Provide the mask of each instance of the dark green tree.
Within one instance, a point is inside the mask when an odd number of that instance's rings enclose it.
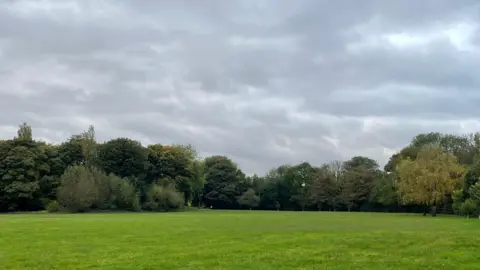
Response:
[[[229,158],[222,156],[213,156],[205,159],[206,169],[204,192],[204,202],[207,206],[211,206],[214,208],[226,209],[231,208],[237,208],[237,201],[238,191],[236,186],[239,182],[239,170],[236,165]]]
[[[258,195],[256,195],[255,191],[251,188],[250,188],[241,195],[238,199],[238,204],[249,209],[255,208],[258,207],[259,203],[260,203],[260,199]]]
[[[108,174],[112,173],[122,178],[133,177],[137,177],[141,179],[144,179],[147,166],[147,159],[148,155],[147,151],[139,142],[126,138],[116,138],[118,139],[113,139],[103,144],[99,145],[98,150],[98,162],[99,168],[106,172]]]

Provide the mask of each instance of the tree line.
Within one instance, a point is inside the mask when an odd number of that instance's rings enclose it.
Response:
[[[410,144],[392,156],[383,169],[374,159],[357,155],[346,161],[334,161],[316,167],[307,162],[294,165],[282,165],[261,176],[256,175],[248,176],[228,157],[219,155],[201,158],[191,145],[168,145],[156,144],[144,146],[137,141],[127,138],[117,138],[101,143],[96,141],[94,127],[72,137],[60,144],[51,144],[33,139],[31,126],[23,122],[14,138],[0,141],[0,212],[47,210],[51,212],[63,211],[70,212],[105,211],[173,211],[195,207],[222,209],[303,210],[328,211],[370,211],[431,213],[434,217],[437,212],[452,213],[469,217],[480,213],[480,134],[457,135],[436,133],[420,134],[413,138]]]

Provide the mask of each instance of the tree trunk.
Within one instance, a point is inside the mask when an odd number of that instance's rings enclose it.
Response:
[[[351,210],[351,206],[349,205],[347,207],[349,213]]]
[[[424,211],[423,216],[426,216],[427,215],[427,211],[428,207],[426,204],[424,207]]]

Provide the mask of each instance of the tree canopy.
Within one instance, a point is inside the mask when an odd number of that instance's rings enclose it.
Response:
[[[454,213],[467,216],[480,213],[480,136],[476,134],[459,135],[436,133],[426,133],[415,136],[409,144],[392,156],[382,170],[377,161],[365,156],[355,156],[346,161],[333,160],[317,166],[307,162],[296,164],[284,164],[270,169],[263,175],[246,175],[234,161],[225,155],[200,156],[192,145],[170,144],[154,144],[146,146],[130,138],[116,138],[103,142],[97,142],[94,126],[90,126],[82,133],[70,136],[64,143],[50,144],[35,140],[31,126],[22,122],[15,137],[0,141],[0,211],[26,211],[47,209],[51,211],[139,210],[152,211],[170,211],[188,207],[206,207],[216,209],[246,209],[341,211],[384,211],[421,212],[428,208],[434,213]]]

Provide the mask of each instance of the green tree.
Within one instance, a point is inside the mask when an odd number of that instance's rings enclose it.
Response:
[[[257,196],[254,190],[250,188],[241,195],[238,199],[239,206],[240,205],[246,207],[250,209],[258,207],[260,200],[259,196]]]
[[[205,171],[204,164],[203,160],[196,160],[192,163],[191,167],[192,177],[191,181],[192,189],[192,199],[194,204],[200,206],[204,205],[203,204],[203,191],[205,183]]]
[[[15,137],[15,140],[32,141],[33,139],[32,134],[32,130],[31,126],[24,122],[25,123],[20,124],[17,133],[17,137]]]
[[[461,215],[461,206],[464,201],[465,201],[464,192],[461,188],[460,190],[454,190],[451,195],[453,204],[452,205],[453,210],[455,214],[460,215]]]
[[[425,147],[420,150],[416,160],[406,159],[402,160],[397,168],[397,184],[399,195],[403,200],[404,204],[412,202],[432,207],[432,216],[436,216],[436,207],[443,201],[446,194],[451,194],[460,184],[460,180],[463,175],[464,168],[458,164],[457,159],[454,155],[444,152],[440,147]]]
[[[65,142],[64,142],[58,146],[58,153],[60,158],[64,164],[65,168],[76,165],[80,165],[84,163],[84,153],[82,147],[83,144],[82,141],[83,140],[80,135],[76,135],[71,137]]]
[[[343,174],[341,182],[339,183],[340,189],[337,199],[346,206],[348,211],[350,211],[355,207],[361,206],[369,200],[371,191],[374,185],[374,181],[378,173],[378,163],[368,157],[356,156],[343,163]]]
[[[81,140],[80,140],[82,152],[84,163],[87,167],[91,167],[95,166],[97,158],[97,145],[95,137],[95,131],[93,125],[90,125],[87,131],[83,132],[80,136]]]
[[[148,154],[147,161],[146,183],[151,183],[158,179],[166,179],[173,184],[174,184],[178,191],[184,194],[184,200],[187,202],[193,198],[195,192],[198,197],[198,182],[193,181],[201,181],[202,175],[198,175],[199,171],[199,164],[195,163],[196,154],[192,146],[174,145],[175,146],[156,145],[151,145],[147,147]],[[197,172],[197,176],[193,174]]]
[[[479,181],[480,177],[480,160],[477,160],[466,172],[463,180],[463,189],[465,197],[469,197],[469,191],[470,187],[474,185]]]
[[[204,190],[204,202],[209,205],[215,208],[225,209],[232,208],[236,208],[237,202],[237,195],[238,197],[236,186],[239,181],[239,170],[236,165],[229,158],[222,156],[213,156],[205,159],[206,172]]]
[[[328,167],[329,166],[325,165],[315,171],[315,173],[312,176],[311,185],[308,191],[309,193],[309,198],[312,204],[316,205],[316,206],[319,211],[326,206],[330,209],[330,210],[334,208],[335,198],[337,195],[337,188],[336,177]]]
[[[168,211],[177,210],[183,207],[185,203],[182,194],[178,193],[174,187],[170,185],[165,186],[161,186],[154,184],[152,184],[147,194],[147,200],[145,203],[143,208],[150,211]]]
[[[294,206],[300,207],[302,211],[308,206],[309,199],[308,192],[311,180],[314,173],[314,169],[308,162],[304,162],[297,165],[289,167],[284,175],[284,184],[289,192],[290,202],[294,203]]]
[[[126,138],[117,138],[109,141],[99,146],[98,153],[98,160],[99,168],[106,172],[108,174],[112,173],[122,178],[129,177],[138,177],[143,180],[145,173],[147,165],[147,156],[148,154],[146,150],[139,142]]]
[[[466,199],[460,206],[460,213],[463,215],[467,216],[467,218],[469,218],[476,213],[477,209],[477,205],[475,201],[471,199]]]
[[[57,199],[60,205],[69,212],[81,212],[88,211],[96,201],[98,196],[98,191],[93,174],[91,172],[88,168],[82,165],[75,165],[77,166],[69,167],[61,177],[60,181],[60,185],[57,192]]]
[[[374,180],[373,187],[370,196],[370,200],[374,203],[380,204],[386,207],[392,206],[397,204],[398,200],[397,191],[396,191],[394,174],[390,174],[383,172],[379,172]]]
[[[50,180],[51,168],[49,163],[48,148],[45,143],[39,143],[32,140],[31,128],[25,123],[19,126],[18,135],[13,140],[3,141],[0,146],[1,157],[0,164],[0,201],[0,209],[11,211],[38,210],[43,207],[42,196],[47,195],[42,188],[49,185],[42,185]]]

